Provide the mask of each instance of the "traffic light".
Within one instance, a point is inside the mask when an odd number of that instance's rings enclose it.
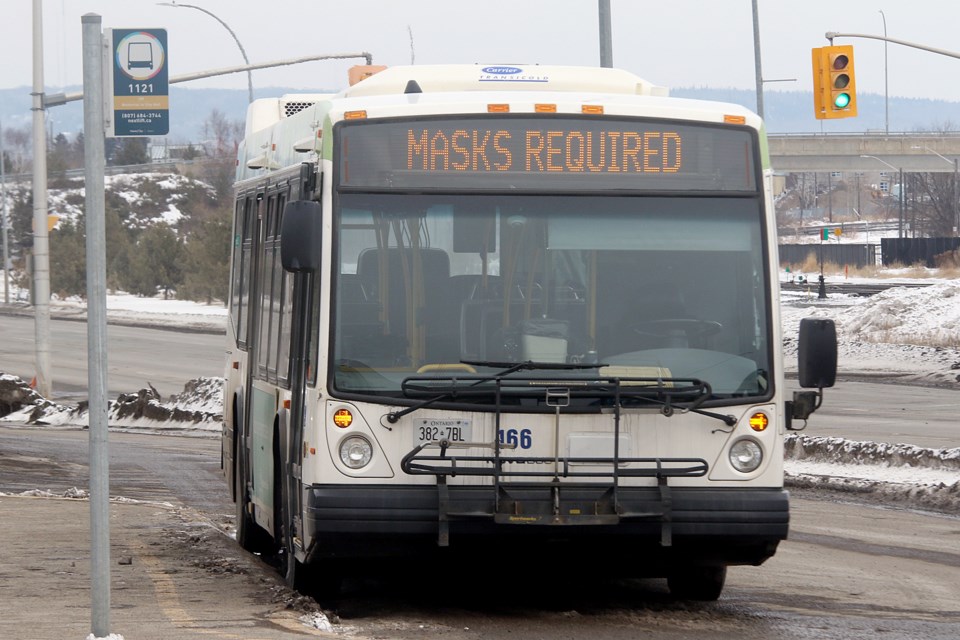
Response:
[[[831,119],[857,116],[856,88],[853,49],[852,45],[819,47],[812,50],[815,115],[816,119]]]

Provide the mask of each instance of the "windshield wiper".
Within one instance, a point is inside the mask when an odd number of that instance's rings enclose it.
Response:
[[[680,413],[692,412],[723,421],[728,426],[734,426],[737,420],[733,415],[716,413],[699,408],[701,404],[713,396],[712,388],[708,382],[693,378],[618,378],[621,384],[620,395],[633,400],[641,400],[660,405],[662,414],[667,417]],[[675,402],[677,396],[689,396],[694,394],[694,399],[686,401]]]
[[[401,410],[392,412],[386,415],[387,421],[393,424],[404,416],[443,400],[450,399],[455,399],[460,391],[486,383],[523,370],[564,370],[591,369],[606,365],[598,364],[574,363],[546,363],[531,361],[527,361],[516,363],[489,361],[460,361],[464,364],[472,366],[480,366],[502,368],[503,370],[493,374],[479,378],[468,378],[472,382],[463,389],[456,389],[457,380],[456,376],[451,378],[454,388]],[[406,385],[408,379],[402,384]]]
[[[674,378],[627,378],[600,376],[599,380],[579,378],[561,381],[550,381],[555,386],[563,386],[567,381],[573,386],[575,395],[581,396],[586,395],[619,396],[621,404],[624,398],[650,402],[661,405],[661,412],[668,417],[674,415],[678,410],[682,413],[691,412],[720,420],[729,427],[736,424],[735,416],[716,413],[699,408],[702,403],[713,395],[709,383],[698,379]],[[444,400],[457,400],[460,395],[472,397],[490,393],[490,390],[479,391],[474,388],[486,383],[499,381],[519,371],[530,370],[574,370],[597,369],[608,365],[600,363],[545,363],[530,361],[511,363],[492,361],[462,361],[472,366],[505,367],[501,371],[485,376],[450,377],[447,389],[409,407],[386,414],[387,421],[393,424],[404,416]],[[406,395],[409,390],[424,393],[429,391],[429,386],[413,384],[421,381],[426,382],[437,379],[417,377],[409,377],[401,383]],[[690,402],[678,403],[674,401],[677,396],[688,396],[696,394]],[[615,383],[616,392],[610,388],[597,388]],[[504,382],[519,381],[515,377]]]
[[[735,416],[728,414],[721,414],[698,408],[703,401],[712,394],[708,393],[693,402],[690,406],[672,405],[668,402],[662,402],[662,407],[661,411],[665,416],[670,417],[676,412],[674,407],[679,406],[682,413],[691,412],[708,417],[720,420],[725,424],[732,427],[736,424],[737,420]]]

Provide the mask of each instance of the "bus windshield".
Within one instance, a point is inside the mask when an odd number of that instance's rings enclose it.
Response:
[[[717,398],[766,396],[769,392],[771,364],[769,285],[762,239],[762,201],[759,194],[563,194],[479,194],[369,193],[349,191],[338,194],[334,220],[335,254],[332,293],[331,380],[334,392],[400,397],[402,380],[411,376],[488,373],[509,362],[597,364],[599,376],[693,378],[707,382]],[[550,379],[583,375],[583,368],[549,371]]]

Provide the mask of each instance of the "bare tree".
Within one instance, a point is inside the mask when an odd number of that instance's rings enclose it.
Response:
[[[15,128],[4,128],[3,132],[4,138],[4,148],[10,159],[13,165],[14,173],[24,173],[28,171],[30,165],[29,161],[32,156],[32,126],[28,124],[19,129]]]
[[[228,120],[224,113],[214,108],[204,123],[203,130],[205,137],[213,143],[213,148],[208,150],[213,156],[220,159],[227,158],[234,158],[239,142],[242,138],[244,125],[241,121]]]
[[[953,236],[953,228],[956,224],[957,208],[957,196],[960,192],[960,184],[954,184],[958,177],[955,171],[918,173],[910,183],[914,190],[912,201],[915,208],[914,212],[916,229],[921,235],[934,236]],[[934,128],[934,133],[942,136],[955,135],[956,127],[949,121]],[[948,169],[947,160],[941,156],[944,161],[944,169]]]
[[[954,181],[956,177],[953,173],[924,173],[916,175],[915,183],[917,191],[917,226],[931,236],[952,236],[956,218]]]

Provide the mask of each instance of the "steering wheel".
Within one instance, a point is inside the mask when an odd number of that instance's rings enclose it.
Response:
[[[717,334],[722,330],[722,324],[716,321],[687,318],[666,318],[635,323],[630,327],[635,334],[645,337],[666,339],[676,336],[679,329],[687,339],[696,340]]]

